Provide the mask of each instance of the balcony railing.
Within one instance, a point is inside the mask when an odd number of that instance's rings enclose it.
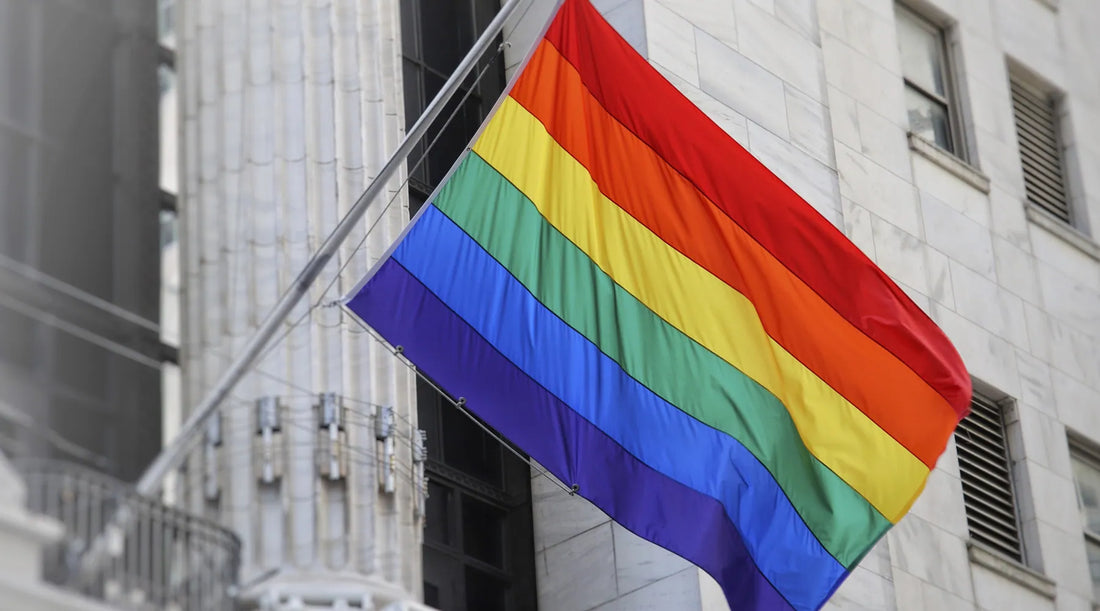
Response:
[[[240,542],[234,534],[221,526],[136,494],[129,486],[97,472],[59,461],[35,461],[18,464],[27,482],[29,510],[58,519],[65,527],[63,540],[45,551],[43,576],[48,581],[122,609],[185,611],[234,609],[233,593],[239,564]]]

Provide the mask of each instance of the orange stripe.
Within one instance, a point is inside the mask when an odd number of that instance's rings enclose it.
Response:
[[[943,449],[943,443],[955,425],[956,414],[946,400],[910,368],[847,321],[642,141],[607,113],[584,86],[577,71],[549,43],[542,42],[510,96],[540,119],[557,142],[587,168],[605,195],[673,247],[750,299],[753,303],[768,334],[931,469]]]

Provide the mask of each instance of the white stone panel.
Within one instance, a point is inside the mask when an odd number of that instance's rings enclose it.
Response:
[[[880,218],[872,217],[872,231],[875,243],[876,263],[894,280],[908,285],[927,295],[928,291],[928,282],[924,265],[924,244],[915,236]]]
[[[836,149],[837,161],[837,168],[842,195],[851,199],[856,203],[866,208],[879,217],[913,236],[922,236],[921,222],[916,201],[918,193],[911,184],[847,146],[838,145]]]
[[[831,130],[836,140],[855,150],[860,150],[862,146],[858,115],[858,103],[850,96],[830,85],[828,89],[828,106],[831,123]]]
[[[1061,268],[1052,268],[1042,263],[1038,265],[1040,284],[1045,306],[1050,314],[1078,331],[1100,339],[1100,310],[1097,306],[1100,302],[1100,292],[1077,282],[1066,275]]]
[[[704,2],[697,0],[658,0],[659,3],[665,6],[717,40],[731,48],[736,49],[738,45],[736,25],[733,0],[716,0]]]
[[[1029,482],[1032,502],[1027,504],[1034,508],[1035,516],[1039,521],[1064,530],[1076,531],[1075,525],[1079,525],[1079,518],[1075,486],[1071,478],[1056,474],[1052,471],[1031,461],[1027,461],[1027,481]]]
[[[1085,597],[1061,588],[1058,589],[1054,603],[1057,611],[1094,611],[1095,607],[1092,601],[1091,597]]]
[[[1031,252],[1029,223],[1026,218],[1022,198],[993,184],[989,196],[989,223],[994,234],[999,236],[1026,252]]]
[[[1054,399],[1049,365],[1043,361],[1034,357],[1029,353],[1021,350],[1017,352],[1017,369],[1020,381],[1021,391],[1017,401],[1035,407],[1051,417],[1055,415]]]
[[[988,196],[944,168],[921,155],[915,153],[912,157],[914,183],[924,192],[980,225],[988,227],[990,223],[990,205]]]
[[[671,609],[701,609],[698,570],[693,567],[687,567],[672,575],[630,592],[624,592],[621,597],[607,604],[597,607],[595,611],[665,611]]]
[[[896,604],[893,583],[886,579],[861,567],[856,567],[841,585],[833,596],[823,608],[830,611],[892,611],[896,609]]]
[[[997,284],[953,260],[951,264],[951,275],[956,307],[956,312],[1000,337],[1004,338],[1023,348],[1028,348],[1027,331],[1022,302],[1018,297],[999,288]]]
[[[815,160],[785,140],[749,121],[749,149],[752,154],[801,197],[832,223],[836,226],[840,226],[839,195],[836,173],[829,167]]]
[[[930,610],[934,609],[938,611],[972,611],[974,607],[971,601],[927,582],[921,582],[921,606],[916,609]]]
[[[906,129],[871,110],[863,104],[857,104],[857,111],[860,139],[860,149],[862,153],[900,177],[912,181],[912,170]]]
[[[877,260],[874,243],[872,219],[872,215],[868,210],[846,198],[842,198],[842,213],[844,221],[843,231],[848,238],[866,255],[873,260]]]
[[[643,0],[598,0],[592,3],[602,13],[604,17],[627,42],[644,57],[647,53],[647,33]]]
[[[924,490],[912,507],[910,514],[935,524],[954,536],[964,539],[968,536],[961,483],[957,476],[953,476],[944,470],[934,469],[930,474]]]
[[[536,576],[540,609],[547,611],[571,611],[591,609],[614,599],[618,594],[616,583],[615,562],[611,521],[576,535],[560,544],[547,548],[545,552],[546,572]]]
[[[978,223],[926,192],[922,192],[920,198],[926,239],[928,244],[987,279],[994,280],[996,267],[991,236],[987,227]]]
[[[612,523],[616,562],[616,575],[619,593],[631,592],[689,568],[690,564],[678,556],[638,536],[616,523]]]
[[[1057,235],[1037,225],[1032,225],[1031,242],[1035,258],[1041,262],[1044,268],[1052,268],[1073,282],[1090,291],[1100,291],[1100,265],[1084,252]]]
[[[981,109],[969,114],[973,125],[983,130],[995,140],[1006,144],[1015,143],[1016,135],[1012,103],[1009,91],[1008,76],[1003,60],[988,64],[980,63],[995,59],[985,54],[998,50],[991,45],[964,37],[962,43],[964,48],[973,47],[979,48],[979,55],[970,58],[965,75],[966,108]],[[986,154],[985,148],[979,140],[979,153]]]
[[[588,531],[598,525],[608,521],[608,516],[582,497],[568,494],[548,476],[537,476],[531,481],[535,532],[535,547],[539,550],[554,546],[580,532]]]
[[[763,11],[749,0],[734,0],[738,36],[738,49],[748,57],[816,101],[824,101],[824,80],[821,68],[820,49],[811,41],[778,20],[771,13]]]
[[[984,381],[1010,396],[1019,396],[1019,386],[1015,370],[1015,359],[1016,351],[1012,344],[976,324],[941,306],[933,305],[932,318],[945,332],[959,352],[970,374],[974,377]]]
[[[1069,376],[1054,368],[1052,375],[1058,415],[1060,420],[1069,428],[1092,440],[1100,440],[1100,408],[1100,392]]]
[[[1066,429],[1055,417],[1047,414],[1046,410],[1038,409],[1023,403],[1018,403],[1016,407],[1019,415],[1023,451],[1028,458],[1046,467],[1056,474],[1068,478],[1072,477],[1068,449],[1066,443]]]
[[[646,0],[645,5],[647,28],[648,57],[651,63],[658,65],[675,74],[685,81],[697,87],[699,83],[698,63],[696,54],[695,29],[690,22],[676,14],[656,0]]]
[[[858,2],[836,2],[842,9],[842,16],[846,40],[856,51],[878,63],[894,73],[899,74],[900,58],[896,37],[895,23],[891,15],[885,14],[881,9],[871,8],[874,3]]]
[[[1057,85],[1064,87],[1066,71],[1061,52],[1060,35],[1058,30],[1057,15],[1041,2],[1028,2],[1014,1],[1008,9],[995,11],[996,22],[1001,44],[1012,57],[1022,62],[1032,70]]]
[[[1042,309],[1030,303],[1025,301],[1024,305],[1025,311],[1025,320],[1027,325],[1029,341],[1031,348],[1031,354],[1050,363],[1052,351],[1050,336],[1050,325],[1048,317]]]
[[[1092,597],[1092,585],[1084,546],[1082,543],[1083,535],[1080,531],[1070,532],[1039,522],[1038,527],[1042,558],[1045,573],[1057,580],[1058,585],[1080,596]]]
[[[956,308],[955,299],[950,272],[950,257],[930,247],[926,246],[924,251],[928,285],[929,297],[934,300],[952,309]]]
[[[783,82],[776,76],[706,33],[697,32],[696,39],[699,60],[700,84],[703,91],[785,140],[788,136],[788,129]]]
[[[878,541],[859,563],[860,567],[885,579],[890,580],[892,577],[892,570],[888,538],[884,537]]]
[[[831,35],[822,35],[821,46],[825,69],[829,84],[838,88],[875,111],[901,125],[906,123],[902,78],[881,65],[873,59],[857,51],[843,41]]]
[[[805,39],[815,42],[819,41],[817,26],[817,3],[813,0],[774,0],[774,13],[779,21],[791,28]]]
[[[926,582],[966,600],[973,600],[973,594],[969,577],[969,565],[966,547],[963,540],[943,530],[937,526],[915,515],[907,515],[888,534],[893,566],[909,573]]]
[[[977,127],[972,130],[972,135],[977,148],[977,163],[984,174],[996,185],[1014,195],[1018,201],[1023,201],[1024,185],[1019,153],[1013,124],[1011,130],[1007,136],[1003,139],[981,127]]]
[[[922,586],[922,582],[916,577],[906,572],[899,569],[895,569],[892,574],[895,591],[895,603],[898,611],[924,611],[925,607],[923,603]]]
[[[1050,346],[1050,362],[1054,368],[1096,388],[1097,384],[1095,372],[1100,370],[1100,356],[1095,338],[1085,335],[1058,318],[1048,316],[1046,328],[1048,332],[1046,338]]]
[[[808,153],[821,163],[831,167],[835,167],[833,144],[829,115],[827,107],[786,84],[787,114],[791,140],[804,151]]]
[[[985,611],[1009,611],[1017,609],[1032,611],[1054,610],[1054,601],[1014,582],[996,572],[981,566],[972,567],[976,601],[980,610]]]
[[[1041,297],[1038,282],[1035,261],[1031,255],[1001,237],[993,237],[992,242],[994,260],[996,265],[997,281],[1005,288],[1025,300],[1033,304],[1041,303]]]

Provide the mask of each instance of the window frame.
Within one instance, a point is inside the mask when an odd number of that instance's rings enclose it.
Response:
[[[900,68],[904,89],[913,91],[917,94],[943,107],[946,112],[951,149],[945,148],[911,130],[911,126],[906,126],[910,134],[928,144],[969,164],[971,161],[969,153],[969,141],[965,128],[957,70],[959,64],[954,59],[951,42],[954,30],[953,25],[945,20],[932,18],[903,3],[895,3],[895,20],[905,19],[933,35],[937,43],[939,68],[944,76],[944,96],[929,90],[906,75],[903,62]],[[901,51],[900,35],[898,41],[899,55]],[[907,125],[909,107],[906,103]]]
[[[1094,469],[1098,473],[1100,473],[1100,449],[1092,442],[1069,431],[1067,437],[1075,495],[1080,513],[1083,509],[1078,481],[1076,474],[1072,473],[1074,461],[1079,461]],[[1087,553],[1087,546],[1091,544],[1100,547],[1100,532],[1092,531],[1082,516],[1081,530]],[[1100,582],[1095,581],[1090,568],[1090,578],[1093,582],[1094,595],[1100,595]]]
[[[1022,504],[1019,495],[1019,485],[1013,453],[1014,449],[1013,435],[1010,429],[1015,421],[1010,410],[1014,409],[1014,402],[1006,396],[1002,395],[997,399],[993,399],[999,394],[975,389],[971,401],[972,405],[977,402],[985,403],[989,407],[995,408],[1000,417],[1001,436],[1004,442],[1001,449],[1008,487],[1008,499],[1011,503],[1015,533],[1016,555],[1007,554],[1004,549],[983,539],[984,535],[976,535],[972,517],[976,512],[972,507],[974,503],[967,500],[967,469],[963,464],[964,459],[960,452],[971,453],[969,449],[959,443],[963,437],[962,433],[969,435],[969,431],[962,428],[966,419],[974,417],[974,408],[959,424],[954,434],[956,445],[957,460],[960,474],[960,482],[963,486],[964,513],[966,518],[968,536],[972,544],[976,544],[1009,561],[1027,567],[1029,558],[1022,515]],[[973,440],[968,436],[964,443],[969,444]]]
[[[1065,121],[1064,94],[1059,88],[1049,85],[1014,62],[1009,62],[1008,81],[1013,120],[1013,128],[1016,140],[1019,164],[1024,181],[1024,201],[1028,207],[1035,210],[1062,226],[1077,230],[1083,225],[1077,210],[1079,206],[1074,200],[1078,188],[1070,172],[1069,155],[1065,132],[1067,128]],[[1020,119],[1017,112],[1016,89],[1021,90],[1024,94],[1042,100],[1047,107],[1038,110],[1050,110],[1053,132],[1051,136],[1055,146],[1055,153],[1057,160],[1059,185],[1066,212],[1066,219],[1062,218],[1056,213],[1047,209],[1046,205],[1033,199],[1029,193],[1033,190],[1040,190],[1056,196],[1042,185],[1029,186],[1028,175],[1025,165],[1020,126]],[[1029,105],[1035,105],[1035,100],[1025,100]]]
[[[432,123],[426,136],[413,148],[406,165],[408,184],[420,199],[426,200],[435,188],[433,176],[443,177],[452,165],[435,169],[428,146],[436,137],[441,140],[446,131],[440,129],[449,113],[450,104],[467,96],[462,105],[476,104],[486,115],[497,101],[496,89],[502,90],[508,86],[502,60],[496,74],[487,73],[476,83],[472,75],[466,78],[448,103],[443,114]],[[401,0],[402,36],[410,32],[413,40],[401,42],[401,70],[404,101],[403,110],[408,116],[410,107],[409,95],[416,95],[415,105],[420,114],[436,93],[428,94],[427,76],[437,79],[441,84],[451,77],[430,64],[426,54],[421,10],[417,0]],[[470,11],[471,40],[475,40],[489,23],[501,4],[494,0],[455,0]],[[486,54],[478,60],[474,73],[477,74],[490,63],[498,60]],[[416,73],[416,82],[412,86],[407,80],[407,67]],[[407,130],[418,117],[405,116],[405,125]],[[410,218],[417,212],[410,203]],[[459,120],[463,110],[458,110],[455,119]],[[493,11],[488,10],[489,5],[496,6]],[[406,7],[410,7],[409,15],[405,15]],[[433,148],[437,149],[442,142],[437,142]],[[496,79],[494,84],[486,79]],[[453,122],[447,129],[455,128]],[[504,39],[498,35],[498,42]]]

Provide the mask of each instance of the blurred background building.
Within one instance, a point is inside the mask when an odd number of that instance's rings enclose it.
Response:
[[[62,457],[76,460],[126,480],[135,478],[160,448],[161,365],[167,356],[159,334],[159,225],[156,7],[140,0],[101,4],[55,1],[2,0],[0,8],[0,180],[0,312],[0,409],[5,449],[15,456]]]
[[[1088,0],[599,0],[593,2],[632,45],[696,104],[875,260],[950,335],[975,379],[975,403],[912,512],[873,549],[826,608],[834,609],[1018,609],[1091,611],[1100,599],[1100,250],[1094,238],[1100,217],[1100,11]],[[498,0],[195,0],[80,3],[62,0],[0,0],[0,215],[0,371],[7,454],[18,459],[62,456],[126,481],[134,477],[211,385],[341,215],[349,208],[497,10]],[[450,610],[725,609],[717,584],[699,570],[625,531],[470,419],[335,305],[381,254],[447,171],[537,37],[555,2],[525,0],[500,40],[425,139],[249,376],[206,427],[204,439],[156,500],[137,504],[123,485],[53,463],[25,470],[27,521],[49,514],[43,568],[49,581],[123,608],[395,609],[429,607]],[[121,525],[105,517],[127,502],[141,516]],[[64,513],[73,506],[100,511],[83,523]]]

